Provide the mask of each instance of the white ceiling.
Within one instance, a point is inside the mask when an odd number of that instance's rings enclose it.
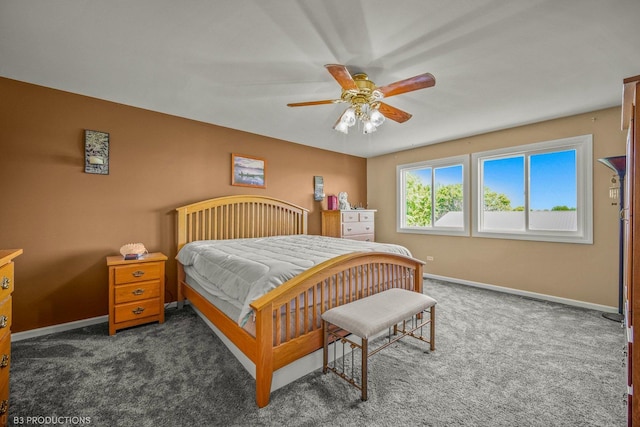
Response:
[[[0,0],[0,76],[344,153],[368,157],[528,123],[620,105],[623,78],[640,74],[640,0],[305,0]],[[339,98],[341,89],[324,67],[328,63],[345,64],[352,72],[363,71],[380,86],[430,71],[437,78],[435,87],[388,98],[385,102],[412,114],[413,118],[401,125],[388,119],[374,135],[340,134],[331,128],[344,109],[344,104],[289,108],[286,103]]]

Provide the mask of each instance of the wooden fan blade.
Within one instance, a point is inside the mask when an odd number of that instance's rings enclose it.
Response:
[[[385,97],[392,96],[408,92],[435,86],[435,77],[429,73],[425,73],[420,75],[403,80],[381,87],[377,89],[384,94]]]
[[[338,99],[334,100],[328,100],[310,101],[308,102],[290,103],[286,105],[290,107],[308,106],[339,103],[344,102],[342,99]]]
[[[381,113],[387,118],[395,121],[399,123],[403,123],[410,119],[412,115],[408,113],[396,108],[389,105],[381,102],[378,109],[380,113]]]
[[[358,90],[358,87],[347,69],[344,65],[336,64],[328,64],[324,65],[331,74],[344,90],[348,90],[350,89],[354,90]]]

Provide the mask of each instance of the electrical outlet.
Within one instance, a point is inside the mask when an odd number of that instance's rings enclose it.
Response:
[[[428,261],[434,261],[434,257],[432,256],[427,256],[426,259]]]

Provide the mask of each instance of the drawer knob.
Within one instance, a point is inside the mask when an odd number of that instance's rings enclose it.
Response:
[[[7,289],[10,287],[10,283],[11,281],[8,277],[4,276],[3,276],[2,280],[1,285],[0,285],[2,289]]]
[[[137,315],[138,315],[144,312],[145,308],[143,307],[137,307],[136,309],[132,310],[133,313]]]
[[[140,288],[137,289],[133,291],[132,290],[132,294],[138,296],[143,294],[144,293],[144,289]]]
[[[3,354],[2,358],[0,360],[0,368],[4,368],[8,366],[9,362],[9,355],[7,354]]]
[[[8,326],[7,325],[8,317],[6,315],[2,315],[1,317],[0,315],[0,328],[4,328]]]
[[[139,278],[137,277],[142,277],[145,273],[145,272],[141,270],[137,270],[132,273],[134,277]]]
[[[353,229],[351,228],[347,228],[347,231],[351,231]]]

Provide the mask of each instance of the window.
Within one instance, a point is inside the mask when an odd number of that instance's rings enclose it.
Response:
[[[473,176],[473,197],[476,214],[473,223],[473,236],[580,243],[592,243],[592,135],[576,137],[472,154]]]
[[[468,226],[469,221],[468,196],[467,184],[468,180],[469,160],[468,155],[397,166],[397,177],[399,188],[398,219],[399,217],[398,232],[406,232],[457,235],[469,235]]]

